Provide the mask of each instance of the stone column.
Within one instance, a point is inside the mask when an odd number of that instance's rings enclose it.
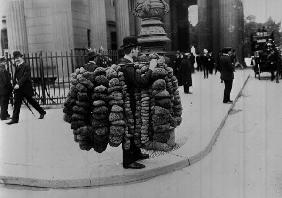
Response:
[[[98,49],[102,46],[105,49],[107,49],[107,32],[106,15],[105,4],[105,0],[89,0],[90,15],[90,19],[91,39],[91,48],[95,48]],[[121,0],[117,0],[119,1]]]
[[[26,53],[28,52],[28,48],[27,33],[25,17],[24,8],[24,1],[22,0],[10,0],[8,6],[7,25],[8,41],[9,51],[11,52],[17,50],[21,51],[22,53]]]
[[[212,20],[212,50],[214,54],[214,55],[218,55],[220,48],[220,44],[219,31],[220,27],[219,22],[219,0],[213,0],[211,16]]]
[[[188,4],[183,2],[179,2],[177,6],[178,15],[177,13],[178,29],[178,35],[177,33],[178,40],[179,50],[183,52],[187,52],[190,48],[189,37],[189,30],[188,11]]]
[[[171,20],[171,16],[172,12],[171,7],[170,8],[170,12],[166,15],[165,15],[163,19],[164,27],[164,28],[167,33],[168,39],[169,37],[172,41],[172,32],[171,34],[172,30],[171,32],[172,26],[171,28],[172,23]],[[169,51],[173,50],[172,49],[172,42],[168,42],[166,46],[166,49]],[[165,0],[166,2],[169,6],[171,5],[171,0]]]
[[[169,2],[170,7],[170,11],[171,10],[169,14],[170,14],[171,27],[169,28],[171,29],[169,33],[168,31],[168,35],[169,35],[172,42],[171,43],[171,49],[176,51],[177,50],[179,49],[178,38],[177,33],[178,35],[178,28],[177,11],[177,2],[172,0],[172,1]]]
[[[235,49],[238,57],[240,60],[241,56],[242,49],[243,43],[243,22],[242,24],[243,18],[243,9],[241,0],[220,0],[219,5],[220,14],[219,18],[220,26],[220,42],[221,40],[220,46],[223,47],[231,47]]]
[[[129,20],[129,7],[128,0],[116,0],[116,15],[117,33],[117,40],[118,48],[122,45],[123,41],[123,38],[130,35]]]
[[[210,5],[209,0],[198,0],[198,14],[199,22],[198,20],[199,26],[198,34],[199,36],[199,44],[198,49],[201,53],[203,50],[204,49],[210,49],[211,47],[211,43],[212,39],[211,34],[212,36],[211,29],[211,17],[210,12],[211,14],[211,9]]]

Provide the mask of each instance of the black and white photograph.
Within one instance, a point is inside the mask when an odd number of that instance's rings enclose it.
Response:
[[[0,0],[0,194],[0,198],[188,198],[282,198],[282,4],[282,0]]]

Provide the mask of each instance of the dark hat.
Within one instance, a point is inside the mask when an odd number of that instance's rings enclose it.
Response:
[[[231,51],[232,51],[232,48],[230,47],[225,47],[220,51],[223,51],[221,52],[226,54]]]
[[[89,51],[88,54],[88,58],[92,60],[99,55],[94,51]]]
[[[123,48],[135,47],[139,46],[138,41],[136,36],[127,36],[129,37],[125,37],[123,40],[123,46],[122,44],[121,48],[125,49]]]
[[[20,51],[14,51],[13,54],[13,58],[23,57],[21,56],[23,56]]]

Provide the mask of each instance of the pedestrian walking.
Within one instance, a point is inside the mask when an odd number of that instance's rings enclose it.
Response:
[[[192,67],[191,63],[189,59],[189,53],[186,53],[184,56],[184,57],[181,63],[181,69],[180,69],[182,77],[183,85],[184,89],[184,93],[187,94],[191,94],[191,92],[189,92],[190,85],[191,87],[192,85]]]
[[[179,86],[182,86],[182,82],[180,70],[181,63],[183,59],[183,57],[182,53],[179,52],[181,51],[177,51],[176,57],[173,69],[175,75],[178,81]]]
[[[195,71],[194,65],[195,63],[195,57],[193,53],[189,53],[188,58],[190,62],[192,69],[192,73],[196,72]]]
[[[121,70],[123,71],[129,95],[130,95],[130,105],[134,119],[134,123],[136,123],[136,119],[135,115],[136,105],[135,96],[134,92],[135,88],[141,88],[148,87],[152,82],[151,75],[154,68],[157,64],[157,62],[151,62],[148,72],[141,76],[141,74],[137,72],[134,66],[134,59],[138,57],[139,51],[139,45],[137,39],[138,38],[134,36],[124,37],[122,48],[124,52],[124,57],[120,59],[119,63],[121,64]],[[122,146],[123,150],[123,167],[126,169],[130,168],[131,169],[141,169],[146,166],[136,161],[149,158],[149,154],[143,154],[140,149],[135,143],[133,137],[130,140],[130,147],[127,151],[124,146],[125,141]]]
[[[207,55],[207,59],[208,57],[207,62],[208,72],[209,74],[213,74],[213,70],[215,65],[215,61],[213,55],[211,51],[209,51]]]
[[[208,54],[208,50],[204,49],[203,52],[203,54],[201,58],[204,72],[204,78],[208,78],[209,70],[209,66],[208,57],[209,59]]]
[[[6,124],[10,125],[13,124],[18,123],[21,105],[24,99],[40,113],[39,119],[43,119],[46,113],[36,100],[33,97],[34,94],[32,86],[31,75],[31,70],[29,65],[24,62],[23,56],[20,51],[16,51],[13,53],[13,57],[15,61],[15,65],[16,67],[13,81],[14,89],[14,108],[12,118],[12,120]]]
[[[11,77],[10,73],[6,70],[6,60],[4,57],[0,57],[0,98],[1,110],[1,114],[0,116],[1,120],[6,120],[10,119],[10,115],[8,113],[8,109],[9,99],[13,90],[11,82]]]
[[[218,71],[221,72],[220,59],[221,55],[221,51],[219,51],[216,57],[216,62],[215,71],[215,75]]]
[[[234,66],[232,63],[232,49],[230,48],[225,48],[222,50],[222,54],[220,58],[220,64],[222,69],[221,74],[221,80],[223,80],[225,85],[223,101],[223,103],[231,103],[234,101],[230,100],[230,93],[231,93],[234,76],[234,70],[235,72]]]
[[[202,63],[202,54],[201,53],[197,55],[196,56],[197,70],[198,71],[202,71],[203,68]]]

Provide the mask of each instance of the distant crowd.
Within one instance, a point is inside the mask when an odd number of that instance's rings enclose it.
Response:
[[[184,86],[184,94],[191,94],[190,89],[192,85],[192,74],[196,71],[203,72],[204,79],[207,79],[211,74],[215,74],[220,71],[220,77],[222,84],[224,81],[225,85],[224,96],[223,103],[229,103],[233,101],[230,98],[230,92],[231,92],[234,75],[235,67],[244,68],[239,62],[237,58],[235,50],[227,47],[222,49],[215,57],[214,53],[210,50],[204,49],[202,52],[197,54],[192,52],[183,52],[177,51],[176,55],[172,59],[170,63],[173,68],[175,76],[177,77],[180,86]]]

